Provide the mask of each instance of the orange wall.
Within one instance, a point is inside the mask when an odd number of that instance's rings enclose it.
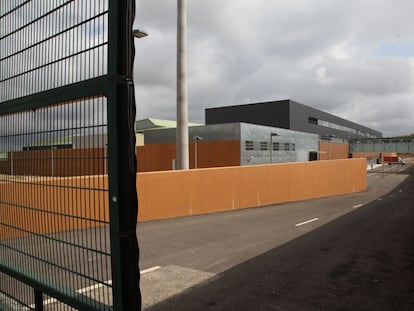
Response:
[[[200,168],[234,166],[240,165],[240,141],[199,141],[197,144],[197,167]],[[137,147],[137,152],[138,172],[162,171],[171,170],[172,168],[172,160],[176,158],[176,144],[172,143],[167,143],[163,144],[150,144]],[[189,147],[189,164],[190,168],[194,168],[195,151],[194,142],[190,142]]]
[[[320,160],[346,159],[349,158],[349,153],[350,151],[349,144],[345,143],[339,143],[327,141],[319,141]]]
[[[184,216],[260,206],[354,192],[366,190],[366,161],[362,159],[345,159],[347,160],[321,161],[297,163],[218,168],[181,171],[142,173],[138,175],[138,191],[140,208],[139,220],[144,221],[165,218]]]
[[[389,153],[373,152],[356,152],[352,153],[352,158],[363,158],[369,160],[367,159],[374,158],[379,158],[381,161],[381,158],[382,156],[387,157],[394,157],[398,156],[397,153],[393,152]]]
[[[105,159],[106,155],[106,150],[102,148],[93,148],[88,149],[70,149],[42,150],[20,151],[7,154],[9,159],[0,161],[0,174],[10,174],[13,166],[13,175],[44,176],[52,176],[52,164],[53,166],[53,175],[62,177],[69,176],[79,176],[103,174],[107,163]]]
[[[0,159],[0,174],[10,174],[10,165],[8,160],[6,159]]]
[[[136,147],[137,159],[137,168],[138,172],[155,171],[164,171],[172,169],[172,159],[176,158],[176,148],[175,144],[170,143],[166,144],[153,144]]]
[[[0,226],[0,239],[25,235],[32,233],[51,233],[99,226],[103,225],[102,221],[109,221],[108,202],[107,181],[105,177],[92,177],[46,178],[34,177],[14,183],[0,182],[0,223],[7,224],[12,227]],[[12,228],[13,226],[23,230],[17,230]]]
[[[380,157],[381,155],[381,153],[379,152],[353,152],[352,155],[353,158],[371,158]]]
[[[347,159],[340,160],[234,167],[141,173],[138,174],[137,184],[139,204],[139,221],[143,221],[208,213],[274,204],[286,202],[362,191],[367,189],[366,176],[366,159]],[[48,233],[60,231],[72,230],[102,225],[98,222],[77,219],[80,217],[108,221],[108,198],[106,177],[102,176],[89,177],[47,178],[31,180],[27,183],[0,183],[0,222],[15,226],[31,232],[40,233]],[[24,233],[0,225],[0,239],[23,235]],[[73,216],[58,215],[57,213],[69,214]],[[20,206],[31,207],[26,209]]]

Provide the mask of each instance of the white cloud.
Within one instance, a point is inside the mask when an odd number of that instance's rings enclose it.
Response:
[[[347,1],[331,0],[244,0],[210,0],[206,1],[188,1],[188,48],[190,121],[204,122],[204,108],[211,107],[289,98],[376,129],[390,135],[414,133],[414,37],[413,32],[414,1],[401,0],[397,3],[386,0],[351,0]],[[148,31],[149,37],[136,41],[137,56],[135,77],[137,85],[138,118],[153,117],[175,119],[176,13],[176,1],[139,0],[137,4],[136,25]]]

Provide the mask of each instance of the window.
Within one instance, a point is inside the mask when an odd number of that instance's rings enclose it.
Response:
[[[273,151],[277,151],[280,150],[280,144],[278,142],[274,142],[273,145]]]
[[[254,150],[254,145],[253,141],[245,141],[245,150]]]
[[[268,150],[268,143],[266,142],[260,142],[260,150],[261,150],[263,151]]]
[[[308,123],[313,124],[328,128],[345,132],[359,135],[369,137],[376,137],[376,135],[372,134],[353,128],[348,127],[333,123],[328,121],[320,120],[314,117],[308,117]]]
[[[314,117],[308,117],[308,122],[312,124],[316,124],[317,126],[318,122],[318,119]]]
[[[288,143],[284,143],[284,149],[285,151],[289,151],[290,149],[290,144]]]
[[[291,150],[294,151],[295,151],[296,147],[294,143],[292,143],[291,146]]]

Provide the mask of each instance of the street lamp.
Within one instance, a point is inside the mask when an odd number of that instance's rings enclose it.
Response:
[[[193,137],[194,143],[194,168],[197,168],[198,161],[197,160],[198,157],[197,152],[197,142],[203,139],[203,138],[199,136],[195,136]]]
[[[270,136],[270,163],[273,163],[272,155],[273,147],[273,137],[278,136],[280,136],[276,133],[271,133]]]
[[[135,38],[140,39],[148,36],[148,33],[142,30],[138,29],[134,29],[133,31],[132,29],[132,34],[133,38]],[[107,167],[108,149],[108,137],[105,144],[105,153],[107,154],[104,154],[104,175],[108,174],[107,173]],[[136,136],[136,133],[135,134]]]
[[[250,164],[250,163],[254,158],[254,156],[249,156],[247,160],[247,163]]]
[[[132,32],[133,37],[136,38],[142,38],[148,36],[148,35],[149,34],[144,31],[138,29],[134,29]]]

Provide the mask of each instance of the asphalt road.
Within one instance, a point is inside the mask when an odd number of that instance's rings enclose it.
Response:
[[[414,169],[410,167],[399,173],[369,173],[369,190],[361,193],[285,204],[275,206],[202,216],[144,223],[139,226],[139,235],[141,246],[141,269],[153,266],[168,267],[164,275],[142,278],[145,310],[414,310],[414,247]],[[168,278],[180,279],[180,267],[194,272],[193,279],[200,273],[199,284],[189,282],[188,286],[169,295],[168,291],[174,288],[174,281]],[[157,284],[156,290],[165,295],[157,300],[151,299],[151,282]]]
[[[414,286],[413,211],[414,193],[413,168],[408,166],[398,167],[390,166],[380,167],[368,174],[368,190],[359,193],[236,211],[142,223],[138,227],[141,255],[140,261],[142,294],[144,310],[414,310],[414,300],[409,293]],[[98,279],[107,280],[109,271],[105,269],[106,259],[77,255],[75,262],[67,262],[65,258],[59,259],[62,265],[70,263],[74,269],[92,268]],[[74,278],[80,292],[88,296],[108,300],[111,294],[104,286],[97,289]],[[61,304],[47,298],[44,310],[70,310]],[[106,245],[107,239],[92,241],[81,237],[89,230],[81,230],[72,233],[82,241]],[[44,248],[23,238],[18,240],[34,251],[44,253]],[[31,290],[21,289],[19,296],[29,304],[33,303]],[[96,231],[97,236],[108,237],[108,228],[101,228]],[[103,261],[104,268],[98,271],[94,267]]]

